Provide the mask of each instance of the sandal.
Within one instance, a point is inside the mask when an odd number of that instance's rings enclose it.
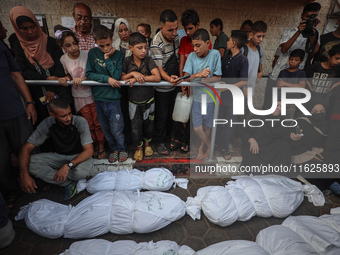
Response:
[[[119,152],[119,162],[121,163],[126,161],[128,157],[128,156],[127,152],[121,151],[123,152]]]
[[[189,145],[186,143],[182,143],[181,146],[180,151],[183,153],[187,153],[189,150]]]
[[[171,150],[175,150],[180,147],[181,143],[179,140],[172,139],[170,144],[170,148]]]
[[[170,153],[168,149],[165,145],[165,143],[160,143],[157,148],[157,152],[161,155],[169,155]]]
[[[99,151],[97,155],[97,159],[105,159],[107,156],[105,149],[104,151]]]
[[[113,163],[117,161],[118,157],[118,151],[115,151],[109,155],[108,160],[110,163]]]
[[[97,150],[99,149],[94,149],[94,151],[92,157],[93,158],[95,159],[98,158],[99,151]]]
[[[228,146],[228,151],[231,152],[235,152],[235,151],[232,144],[230,142]]]
[[[137,161],[142,161],[143,159],[143,150],[139,150],[137,149],[134,154],[134,159]]]
[[[229,151],[227,150],[223,150],[221,151],[224,159],[227,160],[231,160],[232,157]]]
[[[151,147],[152,146],[146,146],[145,149],[145,153],[144,153],[146,157],[148,157],[152,156],[154,152],[153,151]]]

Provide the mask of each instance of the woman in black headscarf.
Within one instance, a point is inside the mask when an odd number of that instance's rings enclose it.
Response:
[[[324,147],[324,154],[326,155],[326,159],[325,163],[328,164],[340,164],[340,86],[333,91],[330,102],[330,117],[328,133]]]
[[[296,136],[290,137],[291,128],[282,126],[280,122],[284,119],[281,115],[281,102],[278,102],[276,110],[270,116],[260,116],[253,119],[261,119],[264,124],[262,127],[247,127],[243,142],[242,155],[243,159],[241,165],[244,166],[252,166],[269,165],[273,166],[288,165],[291,163],[291,156],[290,139],[296,139]],[[265,119],[279,119],[280,121],[265,121]]]
[[[324,104],[321,100],[313,99],[308,103],[308,109],[312,115],[297,118],[298,126],[301,130],[302,135],[298,140],[291,142],[292,148],[292,163],[297,164],[315,164],[320,163],[324,161],[323,148],[327,136],[328,128],[328,124]]]

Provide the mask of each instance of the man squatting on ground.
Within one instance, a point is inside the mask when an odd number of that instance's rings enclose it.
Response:
[[[30,175],[31,174],[49,183],[56,184],[64,187],[64,201],[70,198],[76,193],[76,181],[87,177],[93,166],[92,154],[93,155],[93,143],[87,122],[82,116],[72,116],[71,108],[66,102],[60,99],[54,99],[49,104],[49,109],[50,117],[44,119],[22,147],[19,153],[20,179],[20,185],[22,190],[29,193],[35,193],[35,189],[38,188],[34,180]],[[53,152],[43,153],[37,154],[30,156],[30,154],[34,148],[39,146],[45,142],[49,138],[53,147]]]

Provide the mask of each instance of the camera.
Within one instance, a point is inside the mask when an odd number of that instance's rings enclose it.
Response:
[[[302,32],[302,36],[305,38],[309,38],[315,35],[314,29],[320,21],[319,20],[316,14],[312,14],[309,19],[305,20],[306,26],[304,30]]]

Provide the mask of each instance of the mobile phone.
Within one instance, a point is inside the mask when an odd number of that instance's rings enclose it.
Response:
[[[322,155],[317,154],[314,156],[322,161],[324,159],[320,156]]]
[[[39,99],[43,106],[44,105],[45,105],[49,103],[49,101],[46,102],[45,99],[46,99],[44,95],[43,97],[40,97]],[[55,94],[55,98],[58,98],[58,96],[59,95]]]
[[[300,135],[301,136],[305,136],[301,133],[301,129],[298,123],[295,128],[296,128],[296,132],[295,133]]]
[[[178,80],[184,80],[189,78],[192,76],[189,74],[187,75],[186,75],[182,77],[178,78]]]

